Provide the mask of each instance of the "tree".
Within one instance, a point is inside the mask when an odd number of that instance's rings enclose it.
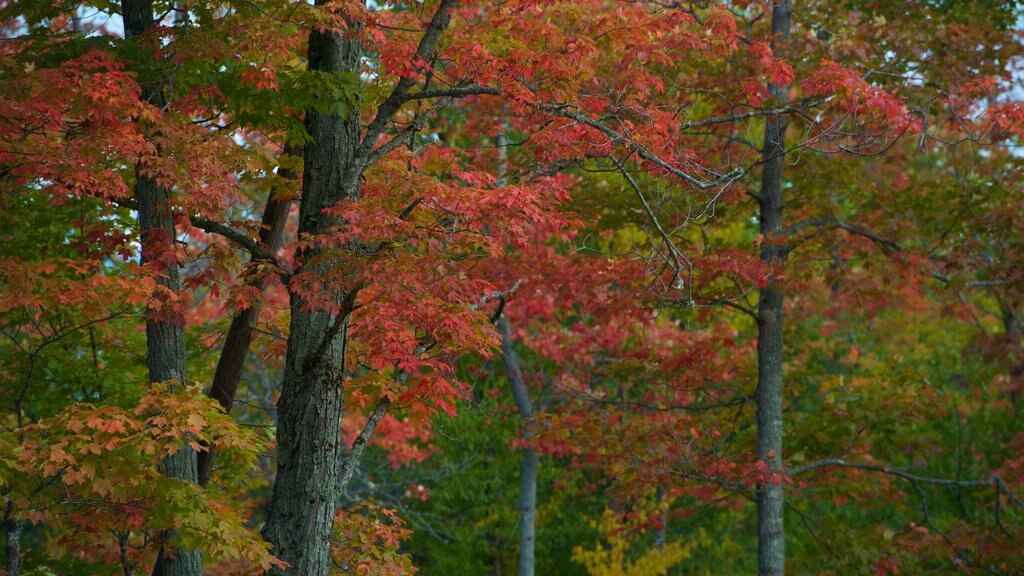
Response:
[[[533,576],[535,562],[534,549],[536,537],[535,533],[537,488],[537,480],[539,464],[539,455],[533,447],[527,446],[523,451],[520,470],[521,478],[520,511],[520,541],[519,572],[520,576]],[[535,412],[515,351],[508,318],[503,316],[499,321],[499,331],[502,337],[502,354],[508,376],[509,384],[523,424],[527,431],[526,441],[530,441]]]
[[[1010,417],[1017,364],[971,359],[972,350],[1019,352],[1018,246],[1007,233],[1017,223],[1016,158],[1000,150],[1020,137],[1021,109],[1005,89],[1021,50],[1013,35],[1019,13],[1008,3],[736,2],[315,2],[180,3],[127,0],[120,4],[3,3],[5,39],[0,48],[0,164],[6,257],[0,295],[5,418],[2,445],[8,573],[19,573],[21,562],[73,571],[324,574],[334,570],[409,571],[405,526],[388,506],[414,510],[400,497],[357,503],[385,473],[400,478],[405,468],[359,470],[363,457],[431,470],[431,422],[450,422],[488,358],[502,351],[522,418],[521,571],[553,564],[536,553],[556,548],[592,571],[722,567],[782,575],[791,546],[790,569],[815,563],[853,572],[963,567],[1015,571],[1006,533],[1019,509],[1019,435],[974,436]],[[563,494],[530,505],[531,484],[544,492],[563,467],[586,488],[578,508],[595,521],[570,542],[530,544]],[[943,377],[939,364],[1007,390],[995,400]],[[512,539],[491,534],[486,552],[497,570],[511,560]],[[487,450],[515,436],[511,423],[473,445]],[[834,543],[814,529],[816,518],[836,526]],[[440,439],[439,470],[458,457]],[[432,567],[431,548],[413,537],[414,551]],[[277,433],[272,460],[258,429]],[[871,474],[887,479],[867,492],[857,483]],[[504,483],[496,482],[490,496],[507,508]],[[924,352],[909,342],[910,334],[931,342]],[[757,539],[759,558],[738,554]],[[552,462],[551,471],[535,469],[541,453]],[[717,532],[712,517],[738,524]]]

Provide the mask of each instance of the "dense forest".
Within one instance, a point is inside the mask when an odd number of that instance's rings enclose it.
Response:
[[[998,0],[314,0],[0,0],[0,484],[5,576],[394,575],[1012,575],[1024,573],[1024,90],[1024,3]]]

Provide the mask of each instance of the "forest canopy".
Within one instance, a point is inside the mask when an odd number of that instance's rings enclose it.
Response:
[[[702,0],[416,0],[160,0],[84,1],[0,0],[0,476],[5,576],[98,575],[557,575],[1022,574],[1024,506],[1024,4],[998,0]]]

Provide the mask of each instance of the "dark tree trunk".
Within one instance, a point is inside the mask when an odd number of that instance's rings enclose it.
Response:
[[[230,413],[252,341],[254,329],[262,307],[259,302],[254,302],[250,307],[237,314],[232,320],[218,362],[208,396],[217,401],[226,412]],[[283,243],[285,226],[291,205],[290,191],[275,188],[271,193],[264,210],[260,235],[260,241],[272,255],[279,250]],[[209,482],[215,462],[215,447],[211,446],[198,455],[198,475],[199,483],[204,486]],[[279,167],[278,175],[286,182],[298,180],[299,175],[289,168]],[[287,146],[282,154],[286,157],[291,156],[293,152]]]
[[[539,466],[539,455],[533,447],[526,447],[523,452],[521,464],[520,531],[518,576],[533,576],[535,571],[535,526],[537,481]],[[508,317],[503,315],[498,321],[498,328],[502,338],[502,354],[511,390],[524,427],[527,440],[533,436],[532,430],[534,411],[515,351]]]
[[[21,523],[14,515],[14,504],[8,499],[4,519],[5,547],[5,567],[7,576],[20,576],[20,549]]]
[[[773,475],[782,473],[783,427],[783,286],[782,281],[787,249],[781,242],[783,209],[783,172],[785,157],[786,118],[780,115],[767,117],[762,155],[764,165],[760,195],[760,227],[763,240],[760,256],[771,270],[768,285],[759,292],[758,323],[757,450],[759,459],[765,462]],[[758,484],[756,497],[758,517],[758,571],[761,576],[783,576],[785,568],[784,498],[782,484],[766,480]],[[789,36],[791,9],[790,0],[781,0],[774,5],[772,13],[772,31],[777,40],[785,40]],[[787,86],[769,85],[769,90],[780,105],[787,101]],[[779,48],[773,41],[773,48]]]
[[[147,344],[147,361],[150,383],[174,381],[179,385],[184,384],[187,378],[184,321],[180,315],[163,310],[149,310],[146,324]],[[138,173],[135,189],[142,243],[143,262],[149,261],[161,254],[174,250],[175,229],[169,203],[170,191],[157,185],[151,178]],[[172,530],[162,534],[163,543],[153,571],[154,576],[198,576],[203,574],[202,553],[198,550],[168,550],[166,542],[175,535]],[[198,480],[196,451],[184,443],[182,448],[162,461],[166,476],[194,483]],[[178,266],[170,265],[160,271],[159,283],[173,291],[180,291],[182,287]]]
[[[118,542],[123,576],[134,576],[135,570],[135,565],[128,554],[128,542],[129,534],[126,532],[118,534]]]
[[[329,571],[333,520],[341,488],[339,474],[344,450],[340,439],[348,316],[355,293],[340,289],[331,295],[342,307],[338,315],[310,309],[299,294],[291,294],[291,318],[284,379],[277,407],[277,474],[263,534],[279,558],[291,564],[287,570],[271,573],[310,576],[325,576]],[[341,200],[359,198],[362,176],[377,140],[400,107],[415,79],[403,77],[380,105],[362,140],[358,101],[351,104],[351,113],[328,113],[306,110],[306,128],[312,142],[306,145],[298,231],[300,236],[316,237],[330,230],[337,222],[322,211]],[[360,41],[329,32],[312,31],[309,38],[308,68],[319,72],[357,76],[362,52]],[[422,37],[416,55],[421,62],[431,62],[438,39],[449,24],[455,0],[442,0]],[[315,245],[297,255],[298,273],[314,273],[342,263],[317,259],[319,249]],[[346,465],[348,477],[358,464],[359,451],[354,450]],[[358,31],[359,22],[348,23],[349,30]],[[327,4],[327,0],[317,0],[318,7]]]
[[[272,546],[274,555],[290,564],[290,569],[273,573],[309,576],[327,576],[330,565],[330,548],[335,511],[339,493],[338,470],[343,451],[340,431],[343,403],[344,354],[348,319],[320,311],[310,311],[301,297],[293,293],[291,299],[291,318],[284,379],[277,407],[277,474],[263,535]],[[350,114],[327,114],[307,110],[306,127],[313,141],[305,148],[299,235],[325,233],[335,223],[321,212],[341,199],[359,197],[359,177],[352,178],[350,172],[356,170],[355,152],[359,143],[359,108],[356,104]],[[309,69],[330,73],[357,72],[361,53],[360,41],[345,39],[334,33],[311,32],[309,42]],[[316,255],[315,248],[298,255],[299,273],[327,263],[309,264]],[[344,294],[333,295],[340,301],[346,299]]]
[[[173,381],[182,386],[187,380],[186,354],[184,334],[184,320],[179,314],[163,309],[150,309],[146,324],[147,344],[147,362],[150,383]],[[137,206],[143,262],[164,261],[161,257],[173,251],[176,233],[170,203],[171,191],[158,185],[156,181],[137,170],[134,192]],[[164,576],[198,576],[203,574],[202,553],[198,550],[166,550],[167,541],[174,536],[173,530],[161,534],[162,545],[152,574]],[[122,7],[126,38],[141,36],[154,25],[151,0],[123,0]],[[183,443],[181,450],[163,460],[164,475],[188,482],[197,482],[197,453],[188,445]],[[180,272],[176,265],[168,265],[159,270],[159,284],[175,292],[182,291]],[[145,100],[151,104],[162,107],[164,99],[158,87],[145,92]]]

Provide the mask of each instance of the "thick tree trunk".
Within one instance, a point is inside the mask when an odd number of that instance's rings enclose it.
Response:
[[[524,449],[521,464],[520,533],[518,576],[533,576],[535,571],[535,526],[537,481],[539,466],[539,454],[531,446]],[[526,432],[527,440],[533,436],[532,430],[534,411],[515,351],[508,317],[503,314],[498,321],[498,328],[502,338],[503,359],[514,399]]]
[[[291,295],[291,319],[284,380],[278,405],[277,450],[278,470],[263,532],[278,558],[290,563],[289,569],[274,574],[325,576],[329,570],[333,520],[340,491],[339,469],[344,451],[340,439],[348,316],[355,293],[339,290],[331,296],[341,305],[342,313],[337,315],[311,309],[299,294]],[[306,128],[312,142],[305,148],[298,235],[314,238],[330,230],[336,221],[322,211],[341,200],[359,198],[362,176],[377,140],[402,104],[415,81],[414,77],[401,78],[389,96],[380,105],[362,140],[358,101],[353,103],[349,113],[322,113],[312,109],[306,111]],[[348,22],[352,38],[329,32],[312,31],[309,38],[308,69],[331,74],[347,73],[358,77],[362,46],[357,37],[360,23]],[[415,56],[422,62],[431,62],[437,42],[448,25],[457,0],[442,0],[422,37]],[[298,272],[317,272],[341,263],[317,260],[319,249],[315,245],[297,254]],[[346,463],[350,472],[358,465],[358,451]],[[316,0],[318,7],[328,4],[330,0]]]
[[[342,414],[345,342],[347,337],[347,318],[320,311],[310,311],[301,297],[293,293],[291,300],[291,319],[284,379],[277,407],[277,474],[263,535],[272,546],[275,555],[290,564],[290,569],[273,573],[309,576],[327,576],[330,565],[330,548],[335,511],[339,493],[338,470],[343,451],[340,428]],[[349,114],[325,114],[307,110],[306,127],[312,139],[305,151],[299,234],[317,235],[327,231],[334,222],[321,212],[343,198],[356,198],[359,194],[359,177],[352,178],[350,171],[356,170],[355,152],[359,143],[360,124],[357,104]],[[360,43],[332,33],[311,32],[309,43],[309,69],[332,73],[357,72],[361,53]],[[298,255],[300,272],[309,270],[316,251],[312,249]],[[334,294],[340,302],[346,294]]]
[[[764,163],[760,196],[760,228],[763,239],[761,257],[770,269],[768,285],[760,291],[758,318],[757,450],[759,459],[767,464],[772,475],[782,474],[783,426],[783,287],[782,280],[787,248],[779,243],[782,230],[786,118],[782,115],[769,117],[766,122],[762,156]],[[761,576],[782,576],[785,571],[784,497],[782,484],[768,480],[758,484],[756,497],[758,517],[758,571]],[[789,36],[791,9],[790,0],[781,0],[774,4],[772,15],[772,31],[776,39],[785,40]],[[769,90],[780,105],[787,101],[787,86],[769,85]]]
[[[248,308],[237,314],[232,320],[218,362],[208,396],[218,402],[226,412],[230,413],[252,341],[254,329],[262,307],[259,302],[255,302]],[[270,195],[264,210],[260,235],[260,241],[272,255],[279,250],[283,243],[285,226],[291,205],[290,191],[275,188]],[[199,483],[204,486],[209,482],[215,462],[215,447],[211,446],[206,450],[198,455],[198,475]],[[292,170],[283,166],[279,168],[279,176],[286,182],[298,180],[299,174]],[[293,153],[286,147],[283,154],[286,158]]]
[[[146,324],[147,344],[147,361],[150,383],[173,381],[183,386],[187,380],[186,354],[184,334],[184,319],[178,313],[164,309],[150,309]],[[158,185],[155,180],[137,171],[134,192],[137,205],[143,262],[164,261],[162,256],[173,252],[176,233],[170,203],[171,191]],[[170,576],[198,576],[203,574],[202,552],[198,550],[184,550],[170,551],[165,549],[166,541],[174,536],[172,530],[162,534],[163,543],[153,571],[153,575]],[[154,24],[151,0],[123,0],[122,7],[126,38],[136,37],[148,31]],[[164,475],[188,482],[197,482],[197,455],[191,447],[183,443],[181,450],[163,460]],[[180,272],[176,265],[168,265],[159,271],[159,284],[175,292],[182,291]],[[158,88],[145,93],[146,102],[160,106],[165,102]]]

